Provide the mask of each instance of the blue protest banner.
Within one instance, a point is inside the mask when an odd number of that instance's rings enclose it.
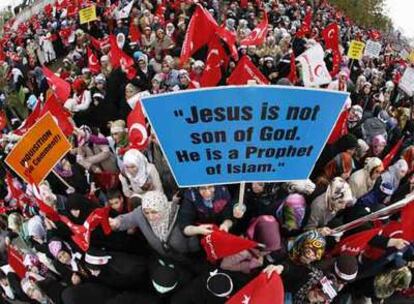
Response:
[[[230,86],[209,89],[193,90],[150,96],[141,100],[177,182],[181,187],[212,184],[261,181],[286,181],[307,179],[348,97],[347,93],[291,87],[269,86]]]

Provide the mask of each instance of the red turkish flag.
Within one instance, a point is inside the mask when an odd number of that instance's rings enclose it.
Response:
[[[332,70],[330,73],[333,78],[339,71],[340,70],[341,56],[339,49],[339,28],[337,24],[336,23],[332,23],[326,27],[322,32],[322,35],[325,42],[326,49],[331,49],[332,51],[332,55],[333,65]]]
[[[240,60],[237,65],[233,72],[227,80],[228,85],[242,85],[247,84],[249,80],[255,80],[259,84],[269,84],[269,81],[251,61],[247,55],[244,55]]]
[[[20,135],[22,135],[27,132],[30,127],[34,125],[36,121],[40,118],[41,108],[41,102],[38,101],[35,107],[32,112],[26,119],[19,128],[14,131],[14,134],[22,136]]]
[[[78,225],[72,225],[70,228],[74,234],[71,239],[85,252],[89,249],[90,243],[90,236],[93,231],[99,226],[101,226],[103,231],[105,235],[109,235],[112,231],[111,227],[110,227],[108,219],[109,215],[110,207],[106,207],[102,208],[99,208],[92,211],[87,218],[82,226]]]
[[[189,23],[185,38],[182,46],[180,59],[181,63],[185,62],[198,50],[202,47],[208,44],[213,38],[219,27],[214,19],[208,11],[199,4],[198,3],[196,8]]]
[[[129,147],[140,150],[145,150],[148,144],[149,139],[149,135],[146,126],[146,119],[142,109],[141,101],[138,101],[135,106],[133,110],[129,114],[127,120],[128,133],[129,143]]]
[[[254,45],[260,45],[264,43],[268,30],[268,19],[267,14],[268,13],[264,12],[264,18],[257,26],[247,37],[240,41],[240,45],[247,45],[245,46]]]
[[[72,4],[70,4],[67,8],[67,16],[71,17],[75,17],[78,13],[79,10],[78,7]]]
[[[240,0],[240,8],[245,9],[247,8],[248,4],[248,0]]]
[[[384,169],[387,169],[401,148],[404,142],[404,137],[402,137],[394,146],[384,158],[383,161],[383,165]]]
[[[63,79],[57,76],[50,70],[47,67],[43,66],[42,69],[50,87],[54,92],[62,104],[69,98],[71,90],[71,87],[69,83]]]
[[[135,25],[132,20],[130,23],[129,29],[129,33],[130,41],[132,42],[139,43],[141,38],[141,33],[138,27],[138,25]]]
[[[297,36],[295,37],[302,38],[311,33],[312,14],[312,11],[313,10],[309,9],[304,18],[301,28],[297,31],[296,35]]]
[[[322,36],[325,42],[326,49],[337,49],[339,44],[339,26],[335,23],[330,23],[322,32]]]
[[[25,205],[30,203],[29,199],[23,191],[23,190],[17,187],[14,182],[13,177],[9,171],[6,171],[6,177],[5,181],[9,191],[12,199],[16,200],[16,204],[19,209],[22,211]]]
[[[97,58],[90,48],[88,46],[87,50],[88,62],[88,67],[93,74],[98,74],[101,72],[101,68],[99,60]]]
[[[214,42],[216,37],[218,35],[222,41],[227,45],[233,58],[233,59],[237,61],[239,59],[238,52],[236,45],[236,41],[237,39],[236,34],[228,30],[225,26],[221,26],[218,30],[217,35],[216,35],[214,35],[212,39],[209,43],[209,50],[210,48],[210,44]]]
[[[371,30],[369,33],[369,35],[370,39],[375,40],[375,41],[381,39],[382,35],[380,34],[382,33],[377,30]]]
[[[1,110],[0,113],[0,130],[4,129],[7,125],[7,117],[5,111]]]
[[[110,45],[110,38],[108,37],[101,40],[97,39],[90,35],[89,38],[93,47],[96,51],[102,52],[102,49],[105,47]]]
[[[414,240],[414,220],[413,222],[414,216],[414,203],[412,202],[410,203],[404,207],[401,213],[401,222],[403,233],[403,239],[404,239],[411,242]]]
[[[70,120],[70,115],[57,100],[54,94],[51,94],[41,111],[40,115],[39,116],[41,117],[47,113],[49,111],[54,118],[65,135],[68,136],[72,134],[74,129],[74,127]]]
[[[217,35],[215,37],[209,45],[209,50],[206,62],[206,66],[201,77],[200,82],[200,87],[209,87],[216,86],[219,82],[222,77],[221,66],[228,66],[228,57]]]
[[[133,79],[136,75],[136,71],[134,67],[134,62],[132,58],[130,57],[119,48],[117,44],[115,36],[111,35],[109,39],[111,47],[110,56],[112,66],[115,68],[121,67],[122,70],[126,73],[127,77],[129,80]]]
[[[51,16],[52,14],[53,8],[52,4],[48,4],[43,8],[45,9],[43,9],[45,13],[47,16]]]
[[[268,279],[266,274],[262,272],[241,289],[226,302],[226,304],[284,304],[284,289],[283,282],[280,276],[275,273]]]
[[[207,259],[212,262],[214,262],[224,257],[230,256],[240,252],[246,250],[257,247],[258,243],[244,238],[239,237],[223,231],[217,229],[215,226],[212,233],[206,236],[201,239],[201,244],[207,255]]]
[[[341,254],[345,254],[355,256],[359,255],[367,246],[369,241],[381,231],[381,228],[372,228],[374,229],[365,230],[361,232],[353,234],[341,240],[334,248],[329,254],[333,256]]]
[[[333,144],[334,143],[340,138],[348,133],[347,125],[347,121],[349,113],[347,110],[344,110],[340,115],[331,133],[327,143],[329,144]]]
[[[21,279],[25,277],[26,273],[26,268],[23,262],[23,255],[12,246],[8,246],[7,249],[7,260],[9,265],[14,271]]]
[[[289,81],[294,85],[296,84],[297,80],[297,72],[295,59],[295,55],[293,51],[292,52],[290,58],[290,71],[288,77]]]

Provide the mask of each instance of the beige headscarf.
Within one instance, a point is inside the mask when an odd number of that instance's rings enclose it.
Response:
[[[167,240],[171,227],[174,223],[176,217],[177,211],[176,205],[173,203],[168,201],[166,196],[162,192],[156,191],[148,191],[143,195],[142,202],[142,209],[150,209],[159,212],[159,218],[154,221],[150,221],[147,219],[150,226],[155,235],[163,242]]]
[[[382,167],[382,160],[376,157],[367,158],[364,168],[361,169],[352,174],[349,180],[349,182],[352,192],[356,199],[360,198],[362,196],[368,192],[373,188],[376,181],[371,178],[371,174],[373,170],[379,167]]]

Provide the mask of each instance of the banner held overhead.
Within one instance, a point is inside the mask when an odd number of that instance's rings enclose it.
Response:
[[[32,182],[27,178],[26,173],[30,174],[36,184],[40,183],[49,173],[63,156],[71,149],[71,145],[49,112],[34,125],[16,145],[5,160],[7,164],[11,168],[23,179],[27,182]]]
[[[285,181],[307,179],[348,97],[348,93],[275,86],[231,86],[226,87],[188,91],[145,97],[142,101],[149,119],[165,154],[178,184],[182,187],[210,184],[235,183],[249,181]]]

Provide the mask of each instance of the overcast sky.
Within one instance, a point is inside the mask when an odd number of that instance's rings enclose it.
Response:
[[[396,28],[402,30],[404,35],[410,37],[414,37],[414,24],[413,20],[414,14],[414,0],[386,0],[388,8],[388,12],[393,21]]]

